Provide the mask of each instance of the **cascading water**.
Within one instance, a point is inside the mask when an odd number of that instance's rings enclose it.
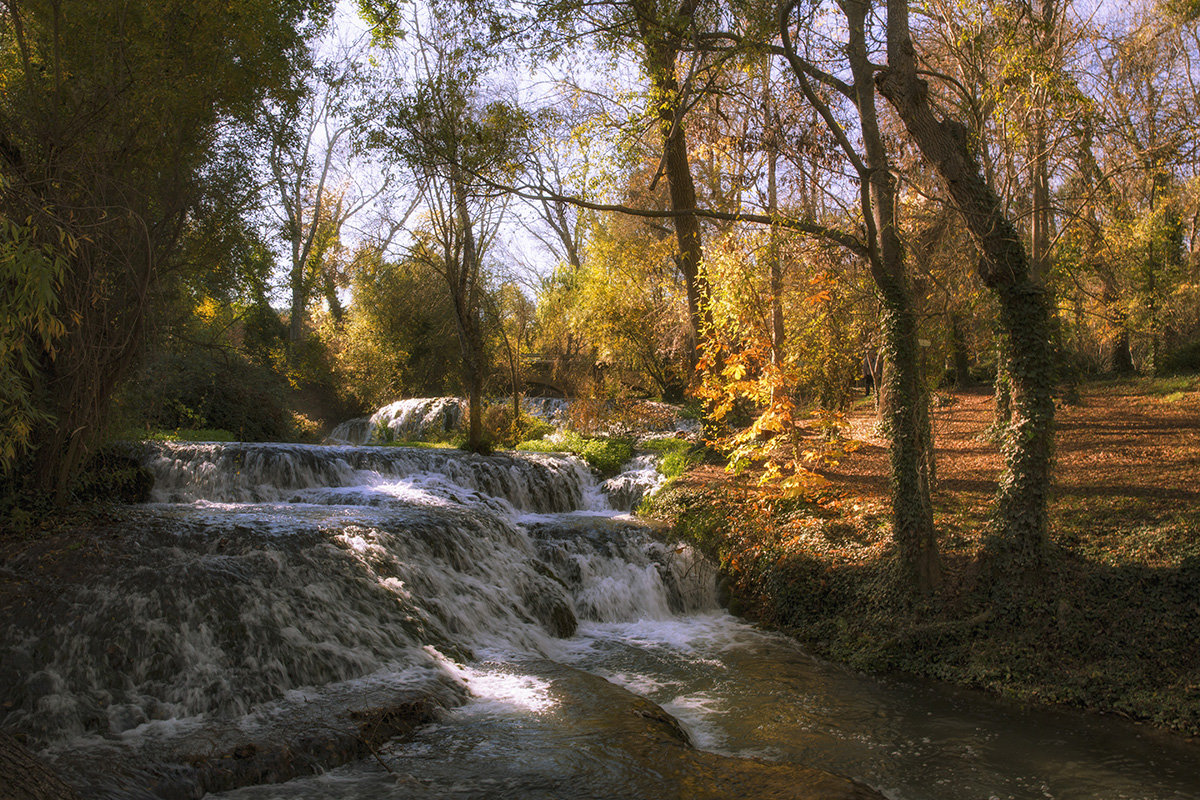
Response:
[[[338,424],[327,438],[327,443],[337,445],[364,445],[399,440],[413,440],[430,437],[438,438],[464,427],[467,403],[465,399],[456,397],[405,398],[381,407],[369,417],[357,418]],[[694,420],[680,418],[677,408],[664,403],[641,401],[637,405],[641,411],[635,424],[615,422],[609,433],[624,435],[654,432],[694,435],[699,433],[699,424]],[[573,400],[559,398],[521,397],[521,406],[524,413],[561,429],[567,426]],[[500,398],[492,402],[507,408],[511,398]],[[610,403],[607,412],[616,412],[616,406]]]
[[[363,445],[386,439],[413,439],[424,436],[446,434],[459,429],[466,409],[466,400],[456,397],[405,398],[383,406],[368,418],[360,418],[344,422],[335,427],[328,438],[331,444]]]
[[[577,798],[870,797],[879,795],[806,765],[855,778],[894,800],[981,798],[1180,798],[1200,796],[1200,763],[1194,746],[1122,724],[1077,714],[1027,711],[979,696],[912,681],[868,679],[810,659],[783,638],[757,631],[716,607],[714,570],[688,548],[655,538],[643,524],[612,510],[631,506],[660,480],[644,459],[601,487],[574,457],[532,454],[481,456],[429,449],[230,444],[142,445],[141,458],[156,474],[154,503],[126,509],[99,531],[79,574],[47,581],[48,591],[7,615],[0,652],[0,726],[24,734],[85,797],[193,797],[229,789],[228,798]],[[14,561],[5,566],[13,575],[30,566]]]

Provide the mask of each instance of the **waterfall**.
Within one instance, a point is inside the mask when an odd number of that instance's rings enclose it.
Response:
[[[369,417],[356,418],[337,425],[326,440],[327,445],[359,445],[376,444],[382,441],[440,438],[463,428],[467,405],[463,398],[453,397],[405,398],[381,407]],[[678,408],[668,404],[649,401],[636,401],[631,419],[622,420],[618,405],[610,400],[601,403],[606,414],[615,415],[609,426],[611,435],[626,435],[651,433],[697,435],[700,429],[698,421],[680,418]],[[521,407],[525,413],[561,429],[567,427],[573,400],[560,398],[521,397]],[[493,403],[505,406],[511,404],[511,398],[497,398]]]
[[[449,449],[350,447],[280,444],[200,444],[146,443],[144,460],[155,476],[153,499],[162,502],[190,502],[201,500],[224,503],[280,502],[337,505],[366,505],[422,499],[464,505],[494,505],[498,501],[523,512],[558,513],[580,509],[593,482],[585,465],[576,458],[524,453],[483,457]]]
[[[335,446],[149,443],[141,446],[142,460],[156,477],[152,504],[125,510],[104,536],[104,555],[35,614],[21,615],[7,626],[0,649],[0,723],[54,743],[87,734],[111,738],[161,719],[238,718],[303,687],[319,687],[381,674],[448,680],[439,663],[514,653],[543,658],[583,620],[606,621],[661,617],[685,610],[715,607],[714,574],[698,568],[691,550],[659,543],[636,521],[616,517],[584,464],[574,457],[531,453],[484,457],[448,450]]]
[[[636,460],[604,490],[580,461],[567,455],[525,454],[479,457],[456,452],[401,448],[159,443],[140,446],[142,461],[156,474],[155,502],[114,510],[65,543],[53,535],[0,564],[0,730],[23,737],[61,778],[91,800],[174,800],[230,790],[226,800],[294,800],[486,797],[507,800],[631,797],[707,798],[785,796],[883,797],[821,770],[850,776],[898,798],[1047,797],[1166,800],[1197,796],[1200,779],[1194,749],[1112,721],[1018,707],[898,675],[880,682],[806,656],[785,638],[755,629],[717,609],[714,569],[689,547],[664,541],[637,521],[613,511],[656,483],[646,460]]]

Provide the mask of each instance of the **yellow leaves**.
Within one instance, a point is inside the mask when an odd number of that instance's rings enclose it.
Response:
[[[205,324],[210,324],[216,320],[221,311],[221,307],[213,297],[204,296],[197,304],[194,310],[195,315]]]

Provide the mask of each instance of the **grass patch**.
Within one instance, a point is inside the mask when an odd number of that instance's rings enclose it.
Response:
[[[603,476],[610,476],[617,473],[623,465],[633,457],[633,447],[630,440],[616,437],[586,437],[571,431],[566,431],[541,439],[523,441],[517,445],[516,450],[538,452],[566,452],[580,457],[594,470]]]
[[[232,432],[222,429],[200,429],[181,428],[172,430],[153,430],[148,433],[136,433],[133,438],[141,438],[146,440],[159,441],[186,442],[232,442],[236,440]]]
[[[700,450],[688,441],[672,437],[644,441],[638,446],[642,449],[660,455],[658,467],[659,472],[668,480],[676,478],[683,474],[688,470],[701,463],[703,459]]]
[[[1144,395],[1166,399],[1170,402],[1175,402],[1200,389],[1200,375],[1190,374],[1152,377],[1140,376],[1125,378],[1117,378],[1101,380],[1088,384],[1088,393],[1108,397],[1123,397],[1131,395]]]
[[[378,446],[389,447],[400,447],[430,449],[455,449],[458,445],[452,441],[422,441],[395,440],[382,443]]]

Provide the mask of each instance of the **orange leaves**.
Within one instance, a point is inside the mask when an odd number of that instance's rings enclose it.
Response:
[[[727,425],[728,432],[712,443],[728,457],[728,470],[737,473],[749,468],[760,469],[757,482],[760,487],[770,487],[779,497],[814,499],[828,488],[829,482],[814,469],[819,466],[834,463],[855,446],[840,435],[849,426],[841,413],[820,411],[811,414],[799,408],[793,396],[796,378],[794,365],[774,359],[769,341],[746,330],[747,337],[735,347],[724,341],[707,341],[702,365],[702,382],[694,394],[706,402],[709,420]],[[734,418],[749,413],[748,421]]]

